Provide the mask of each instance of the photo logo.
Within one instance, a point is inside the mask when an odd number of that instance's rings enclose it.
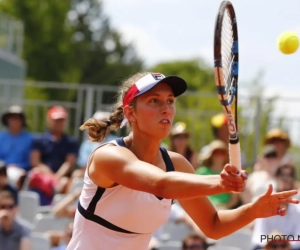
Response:
[[[300,241],[300,235],[290,235],[277,234],[273,235],[261,235],[261,240],[260,238],[261,243],[265,243],[274,241],[281,242],[285,241],[292,242],[296,242]]]

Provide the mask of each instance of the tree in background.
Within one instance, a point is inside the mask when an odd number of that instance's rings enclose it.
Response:
[[[132,46],[122,42],[120,34],[110,26],[109,19],[103,12],[102,3],[98,0],[32,0],[28,1],[20,0],[2,0],[0,3],[0,10],[15,16],[23,22],[25,28],[23,58],[28,64],[27,75],[29,79],[40,81],[48,81],[101,84],[110,85],[116,85],[119,80],[138,71],[142,68],[142,62],[136,55]]]
[[[23,22],[25,27],[23,53],[22,57],[27,63],[27,79],[34,81],[57,82],[79,83],[84,84],[84,83],[104,85],[116,85],[124,78],[138,71],[143,67],[141,59],[138,58],[131,44],[126,44],[122,42],[122,38],[118,32],[111,27],[109,19],[103,12],[102,2],[98,0],[32,0],[28,1],[20,0],[0,0],[0,10],[17,18]],[[77,90],[62,91],[58,89],[46,88],[41,88],[26,86],[24,93],[24,98],[28,100],[46,100],[55,102],[60,101],[68,102],[76,100]],[[29,117],[39,116],[45,116],[45,108],[35,105],[33,105],[26,110]],[[106,102],[111,102],[113,93],[105,93],[104,98]],[[45,125],[40,122],[34,122],[39,123],[36,130],[40,131],[44,129]],[[82,101],[82,107],[86,103]],[[73,121],[73,115],[71,121]]]

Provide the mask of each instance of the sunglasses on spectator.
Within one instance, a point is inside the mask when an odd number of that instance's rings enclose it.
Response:
[[[16,206],[13,204],[3,204],[1,205],[0,206],[0,210],[10,210],[14,208]]]
[[[191,245],[186,245],[184,249],[187,250],[205,250],[205,246],[202,244],[193,244]]]
[[[269,142],[272,143],[282,142],[286,142],[288,140],[279,138],[272,138],[274,139],[270,139]]]
[[[271,152],[273,153],[269,153],[264,156],[264,157],[268,159],[272,159],[277,158],[277,153],[275,152]]]
[[[273,249],[277,249],[284,248],[288,247],[288,243],[287,242],[284,242],[280,243],[273,243],[269,245],[268,249],[271,249],[269,250]]]

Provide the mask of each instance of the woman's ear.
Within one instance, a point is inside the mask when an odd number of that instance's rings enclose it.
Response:
[[[124,115],[127,119],[129,122],[134,122],[135,120],[132,107],[131,107],[127,105],[127,107],[126,105],[123,109]]]

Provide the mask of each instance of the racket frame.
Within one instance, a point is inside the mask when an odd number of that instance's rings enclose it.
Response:
[[[218,13],[216,19],[215,23],[214,38],[214,69],[215,81],[217,89],[219,99],[227,118],[227,123],[229,135],[229,157],[230,165],[235,166],[239,171],[242,169],[241,162],[241,157],[239,137],[238,130],[238,116],[237,112],[238,102],[238,82],[239,60],[238,35],[237,23],[235,11],[233,6],[230,1],[223,1],[220,5]],[[228,12],[231,18],[232,29],[233,33],[233,44],[231,50],[234,56],[232,63],[232,67],[230,73],[232,77],[231,85],[235,86],[230,90],[234,92],[231,98],[229,100],[226,92],[224,76],[222,65],[222,28],[225,11],[229,11]],[[234,104],[234,109],[232,108],[232,104]]]

